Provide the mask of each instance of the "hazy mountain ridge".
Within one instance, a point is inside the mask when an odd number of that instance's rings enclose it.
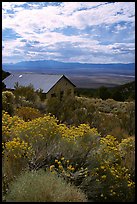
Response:
[[[37,61],[39,60],[35,61],[25,61],[14,64],[3,64],[3,70],[10,72],[34,72],[38,73],[55,74],[63,74],[70,78],[75,85],[79,87],[89,87],[93,88],[98,87],[103,85],[108,86],[113,86],[123,84],[135,80],[135,65],[134,63],[124,64],[120,63],[112,64],[102,64],[80,63],[70,63],[62,62],[51,60],[43,60]]]
[[[101,64],[83,63],[74,63],[76,62],[70,63],[62,62],[51,60],[41,60],[39,61],[24,61],[13,64],[11,63],[5,63],[4,62],[3,67],[5,70],[9,69],[19,69],[21,68],[31,70],[36,69],[43,68],[42,70],[50,68],[55,69],[74,69],[72,68],[79,69],[84,68],[84,69],[88,68],[93,69],[97,68],[110,69],[127,69],[134,70],[135,68],[135,64],[133,63],[125,64],[119,63],[113,64]]]

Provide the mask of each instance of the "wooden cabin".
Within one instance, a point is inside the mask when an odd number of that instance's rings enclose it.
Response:
[[[28,73],[13,73],[11,74],[3,80],[4,84],[6,85],[6,89],[12,90],[16,89],[14,87],[17,82],[19,84],[17,85],[26,86],[33,85],[35,91],[41,89],[43,94],[45,94],[47,99],[51,98],[52,97],[59,97],[60,99],[64,96],[74,96],[74,90],[75,86],[66,76],[62,75],[46,74]]]

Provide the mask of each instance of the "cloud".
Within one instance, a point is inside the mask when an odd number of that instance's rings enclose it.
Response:
[[[17,7],[23,6],[26,2],[2,2],[2,9],[5,10],[12,10],[16,8]]]
[[[109,45],[108,48],[114,53],[120,54],[121,53],[122,54],[129,53],[133,52],[134,54],[135,50],[134,43],[116,43],[112,45]]]
[[[129,2],[129,4],[127,8],[127,3],[119,2],[117,2],[112,5],[110,4],[105,4],[101,6],[97,7],[93,9],[83,10],[75,12],[73,16],[72,17],[74,21],[73,21],[72,25],[74,25],[80,29],[84,29],[87,26],[101,25],[104,24],[109,25],[123,21],[128,22],[135,22],[134,15],[133,15],[135,12],[133,4]],[[117,13],[124,9],[124,12],[120,14]]]
[[[123,26],[119,24],[114,28],[117,28],[115,29],[119,31],[127,29],[127,26]]]
[[[18,33],[20,28],[24,32],[29,31],[29,30],[33,31],[36,29],[40,29],[44,31],[49,30],[53,31],[54,30],[58,28],[64,28],[68,26],[74,27],[79,29],[83,29],[89,26],[105,24],[109,24],[116,23],[122,21],[127,21],[134,22],[134,18],[133,14],[135,13],[135,10],[133,2],[128,2],[130,3],[124,2],[116,2],[113,4],[100,3],[92,2],[67,2],[63,3],[59,6],[52,6],[42,7],[41,9],[35,8],[28,11],[27,9],[22,10],[15,13],[14,18],[10,18],[9,16],[5,15],[3,17],[3,28],[8,27],[15,29]],[[17,3],[14,4],[9,4],[13,7],[14,11],[16,9],[14,8]],[[116,14],[122,10],[122,11],[124,11],[120,14]],[[87,8],[87,10],[81,10],[85,8]]]
[[[131,60],[128,58],[131,62],[134,57],[134,43],[130,44],[131,38],[134,42],[134,36],[132,35],[134,31],[135,15],[135,2],[115,2],[111,3],[107,2],[2,2],[2,18],[3,40],[3,59],[11,59],[10,55],[14,57],[17,56],[22,55],[23,59],[30,59],[35,57],[36,59],[53,57],[53,59],[66,60],[70,61],[77,60],[85,62],[95,62],[99,60],[107,59],[107,55],[109,57],[108,62],[115,58],[109,55],[115,55],[121,54],[126,56],[131,51]],[[4,33],[6,29],[9,31],[6,38]],[[128,35],[122,36],[122,35],[123,30]]]

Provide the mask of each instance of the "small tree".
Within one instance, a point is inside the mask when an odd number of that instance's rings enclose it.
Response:
[[[111,96],[114,100],[119,101],[124,101],[124,97],[121,93],[120,90],[116,90],[118,89],[114,90],[112,93],[112,96]]]
[[[29,86],[22,86],[17,83],[16,83],[14,87],[15,89],[14,91],[16,103],[19,105],[24,106],[35,106],[36,102],[39,100],[39,96],[38,95],[35,91],[33,85],[30,84]]]
[[[13,115],[15,106],[15,98],[14,94],[10,91],[3,91],[2,94],[2,109],[9,113],[11,115]]]
[[[6,88],[6,84],[5,86],[4,82],[2,82],[2,90],[5,90]]]
[[[103,99],[104,100],[109,98],[110,96],[110,92],[107,87],[101,86],[98,90],[98,94],[99,98]]]

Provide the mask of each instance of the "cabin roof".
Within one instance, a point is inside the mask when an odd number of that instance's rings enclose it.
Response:
[[[17,73],[13,73],[3,80],[3,81],[5,84],[7,89],[14,89],[15,83],[17,83],[22,86],[27,86],[31,84],[32,84],[35,90],[42,89],[44,93],[46,93],[63,77],[64,77],[74,86],[75,86],[67,77],[63,75],[50,74],[46,74],[28,73],[23,73],[19,72]]]

